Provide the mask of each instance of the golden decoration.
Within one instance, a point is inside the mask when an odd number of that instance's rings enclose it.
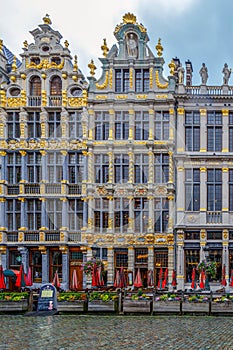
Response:
[[[163,48],[161,44],[161,40],[159,37],[158,42],[155,48],[156,48],[158,57],[161,57],[162,56]]]
[[[66,73],[62,73],[62,77],[63,79],[67,79],[67,74]]]
[[[46,79],[47,75],[44,73],[42,73],[41,76],[44,80]]]
[[[66,39],[64,43],[64,44],[67,49],[69,47],[69,43]]]
[[[136,22],[136,16],[134,14],[130,13],[126,13],[123,17],[123,21],[126,25],[128,23],[132,24],[135,24]]]
[[[46,90],[42,90],[41,93],[41,102],[42,106],[46,106],[47,104]]]
[[[63,69],[64,65],[64,58],[63,61],[59,64],[55,64],[57,63],[53,62],[50,63],[48,59],[44,59],[38,64],[37,64],[34,62],[28,62],[28,59],[26,59],[26,69],[28,69],[32,68],[41,70],[42,69],[46,70],[47,69],[59,69],[59,70]]]
[[[90,69],[90,73],[93,77],[95,74],[96,66],[95,65],[93,60],[93,58],[89,64],[88,63],[88,68]]]
[[[13,83],[14,82],[16,81],[16,76],[12,75],[11,74],[10,79]]]
[[[116,99],[127,99],[128,97],[128,95],[116,95],[116,97],[115,95]]]
[[[71,97],[73,98],[68,98],[68,105],[71,107],[83,107],[87,105],[87,102],[86,98],[82,97],[84,98],[80,97]]]
[[[16,56],[13,57],[12,70],[14,72],[16,72],[17,68],[16,60]]]
[[[185,112],[184,108],[178,108],[177,111],[178,114],[183,115]]]
[[[169,83],[170,82],[166,82],[165,84],[160,83],[159,78],[159,73],[157,69],[155,73],[156,74],[155,77],[156,84],[158,88],[164,89],[168,87]]]
[[[222,116],[229,116],[229,110],[223,109],[222,112]]]
[[[0,52],[2,52],[3,44],[3,40],[1,38],[0,40]]]
[[[173,76],[175,72],[176,65],[173,60],[174,59],[172,59],[168,66],[170,69],[170,74]]]
[[[133,86],[133,69],[131,66],[129,74],[129,81],[130,87],[132,90]]]
[[[107,46],[106,39],[103,39],[103,46],[102,44],[101,48],[103,52],[103,56],[106,57],[107,57],[107,56],[109,49]]]
[[[0,90],[0,107],[1,107],[5,108],[6,104],[6,92],[4,90]]]
[[[205,167],[200,167],[200,171],[202,172],[206,172],[207,170],[207,168]]]
[[[43,19],[44,23],[44,24],[51,25],[52,24],[51,19],[50,19],[48,14],[47,13]]]
[[[153,67],[150,67],[149,74],[149,84],[151,90],[153,87]]]
[[[27,79],[26,78],[26,74],[23,73],[20,75],[23,80]]]
[[[105,76],[105,82],[104,80],[103,84],[99,85],[101,84],[96,83],[96,88],[99,89],[103,89],[107,88],[109,80],[109,73],[107,70]]]
[[[205,109],[200,109],[200,115],[202,116],[206,116],[207,112],[207,110]]]
[[[77,61],[77,55],[74,56],[74,60],[73,71],[76,72],[77,72],[78,68]]]
[[[109,88],[112,89],[113,85],[113,70],[114,69],[110,68],[109,73]]]
[[[25,49],[28,49],[28,43],[26,39],[23,43]]]
[[[20,107],[22,103],[21,98],[7,98],[7,106],[10,107]]]
[[[141,95],[136,95],[136,98],[139,99],[145,99],[149,96],[145,94]]]

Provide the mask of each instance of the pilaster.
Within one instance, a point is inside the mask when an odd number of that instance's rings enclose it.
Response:
[[[207,150],[207,134],[206,130],[207,120],[207,110],[205,109],[200,109],[200,152],[206,152]]]
[[[114,251],[113,247],[108,247],[108,257],[107,274],[108,278],[107,283],[109,285],[113,285],[114,283]]]

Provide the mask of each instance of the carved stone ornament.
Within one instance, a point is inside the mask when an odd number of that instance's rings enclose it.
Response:
[[[122,187],[116,187],[115,190],[114,194],[116,195],[114,196],[122,197],[126,196],[127,191],[126,188]]]
[[[167,194],[167,187],[163,185],[159,185],[155,187],[155,195],[160,196],[166,196]]]
[[[97,186],[96,191],[97,194],[101,196],[106,196],[108,192],[106,188],[103,186]]]
[[[138,196],[143,196],[147,195],[147,188],[146,188],[142,186],[137,186],[135,189],[135,195]]]

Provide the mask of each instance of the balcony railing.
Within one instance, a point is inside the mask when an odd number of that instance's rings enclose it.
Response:
[[[33,232],[27,232],[25,233],[24,234],[24,241],[29,242],[39,242],[40,238],[39,237],[39,233]]]
[[[81,233],[69,233],[68,240],[70,242],[80,242],[81,240]]]
[[[19,193],[19,185],[8,185],[7,190],[8,195],[18,195]]]
[[[40,185],[38,184],[25,184],[24,188],[25,190],[25,194],[40,194]]]
[[[222,222],[222,212],[210,211],[208,211],[207,214],[206,220],[207,224],[221,224]]]
[[[28,96],[28,106],[37,107],[37,106],[41,106],[41,96]]]
[[[59,184],[46,184],[45,186],[45,190],[46,194],[61,194],[61,185]]]
[[[56,241],[60,241],[60,232],[58,231],[55,231],[51,232],[45,232],[45,241],[50,242]]]
[[[58,106],[62,106],[62,96],[50,96],[48,97],[49,101],[49,106],[56,106],[54,107]]]
[[[69,195],[81,195],[82,191],[82,187],[79,185],[69,185],[69,187],[68,191]]]
[[[9,232],[11,233],[7,233],[7,242],[17,242],[18,240],[18,232]]]

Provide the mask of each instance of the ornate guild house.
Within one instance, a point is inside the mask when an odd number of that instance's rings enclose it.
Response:
[[[78,65],[77,56],[72,57],[67,40],[62,41],[62,35],[52,27],[52,22],[47,14],[43,19],[43,23],[30,32],[33,38],[32,43],[25,41],[19,59],[10,52],[4,41],[0,42],[0,262],[4,269],[17,270],[23,262],[25,272],[31,267],[34,288],[52,281],[57,270],[62,289],[69,289],[74,269],[78,272],[79,289],[91,286],[91,280],[83,273],[82,264],[95,256],[104,262],[105,270],[104,279],[107,286],[113,286],[116,272],[122,266],[130,285],[139,269],[145,287],[149,272],[153,275],[154,285],[158,285],[160,271],[168,271],[168,285],[171,285],[173,270],[177,271],[177,289],[190,288],[192,269],[206,258],[217,263],[216,279],[210,281],[212,286],[219,286],[225,265],[227,281],[233,266],[233,110],[233,87],[229,85],[231,71],[226,63],[223,68],[223,82],[221,86],[208,86],[208,70],[204,62],[200,70],[200,85],[192,86],[192,64],[188,59],[184,67],[177,57],[166,63],[170,72],[168,77],[164,76],[164,60],[161,39],[155,44],[156,54],[150,49],[147,30],[133,14],[127,13],[114,29],[115,43],[110,49],[104,38],[102,46],[102,72],[100,78],[95,76],[96,67],[93,61],[87,62],[90,73],[86,79]]]

